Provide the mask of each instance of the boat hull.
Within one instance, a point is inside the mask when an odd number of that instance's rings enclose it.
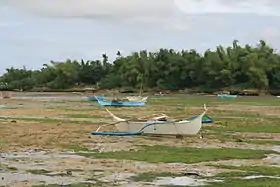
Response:
[[[217,96],[218,98],[229,99],[236,99],[237,97],[237,95],[221,94],[218,94]]]
[[[103,97],[99,97],[95,98],[97,97],[93,96],[92,97],[88,97],[87,96],[86,101],[97,101],[97,98],[100,100],[101,100],[105,99]]]
[[[202,126],[202,118],[204,114],[200,115],[196,118],[190,121],[184,120],[186,121],[174,122],[153,122],[149,124],[150,123],[144,122],[131,122],[125,121],[115,124],[116,127],[119,132],[142,132],[145,134],[151,134],[172,135],[193,135],[197,134],[200,130]]]
[[[146,103],[144,102],[131,102],[127,101],[129,102],[125,101],[124,102],[112,101],[104,101],[97,99],[99,100],[97,100],[100,105],[103,106],[109,106],[124,107],[136,107],[145,106]]]
[[[134,102],[147,102],[148,97],[134,96],[127,96],[126,99],[131,102],[131,101]]]

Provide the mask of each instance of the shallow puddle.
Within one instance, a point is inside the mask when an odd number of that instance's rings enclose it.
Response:
[[[280,155],[276,154],[272,154],[268,155],[265,159],[264,157],[264,160],[276,163],[277,163],[279,167],[280,165]]]
[[[151,184],[158,186],[164,186],[168,185],[179,186],[200,186],[205,185],[209,182],[223,182],[220,180],[214,180],[210,181],[205,179],[196,179],[189,177],[183,176],[185,177],[160,177]]]
[[[134,187],[141,186],[146,184],[154,186],[167,185],[191,185],[196,186],[204,184],[209,181],[202,179],[196,179],[189,177],[179,177],[173,178],[171,177],[159,178],[152,183],[135,182],[131,181],[130,177],[137,175],[137,171],[128,171],[120,172],[118,164],[114,165],[113,162],[108,168],[106,167],[107,163],[104,164],[93,161],[82,160],[86,157],[70,154],[73,152],[54,152],[43,150],[35,150],[37,151],[29,150],[31,151],[8,154],[0,154],[0,161],[4,167],[0,173],[0,178],[4,179],[0,181],[0,185],[11,185],[23,182],[27,182],[37,184],[50,184],[65,185],[79,183],[94,183],[97,181],[103,183],[109,183],[124,186]],[[126,166],[122,166],[127,168],[130,164],[132,168],[136,167],[141,170],[152,169],[156,169],[156,165],[144,163],[145,162],[134,162],[130,163],[125,162]],[[186,167],[185,164],[181,165],[181,163],[175,163],[170,165],[181,167]],[[89,165],[84,162],[92,163]],[[71,170],[71,174],[67,173]]]
[[[86,181],[82,179],[78,179],[73,177],[66,177],[56,176],[36,175],[28,173],[22,173],[16,172],[18,173],[12,172],[6,172],[4,173],[0,173],[0,178],[1,176],[2,180],[0,180],[0,186],[12,185],[12,184],[20,182],[28,181],[32,181],[45,184],[47,185],[49,184],[53,184],[66,185],[76,183],[81,183],[85,182],[90,183],[95,183],[95,181]]]
[[[280,146],[274,146],[273,145],[272,150],[280,153]]]
[[[49,153],[45,151],[42,151],[38,152],[24,152],[13,154],[9,154],[1,153],[0,156],[0,160],[1,158],[6,159],[24,158],[33,159],[47,159],[64,158],[74,158],[72,159],[79,158],[85,158],[85,157],[77,155],[64,153],[57,154],[53,153]]]
[[[271,176],[257,175],[252,175],[254,176],[248,176],[243,178],[249,180],[255,179],[262,178],[280,179],[280,177]]]

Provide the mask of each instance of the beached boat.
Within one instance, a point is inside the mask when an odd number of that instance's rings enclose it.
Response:
[[[125,98],[129,101],[136,102],[147,102],[148,96],[146,97],[142,97],[143,87],[143,82],[141,82],[140,93],[139,91],[139,96],[128,96]]]
[[[142,97],[143,87],[143,80],[142,80],[140,89],[139,94],[139,96],[127,96],[126,99],[127,100],[131,102],[147,102],[148,96],[146,97]]]
[[[125,98],[129,101],[136,102],[147,102],[148,96],[147,97],[135,96],[128,96]]]
[[[86,96],[86,101],[97,101],[96,97],[100,100],[103,100],[104,98],[105,97],[98,96],[88,96],[87,98]]]
[[[146,104],[146,102],[141,102],[125,101],[114,100],[110,101],[104,101],[102,98],[102,100],[97,97],[96,96],[97,102],[100,104],[98,105],[105,106],[109,106],[124,107],[136,107],[145,106]]]
[[[143,122],[132,121],[117,117],[107,109],[106,108],[107,111],[112,117],[115,122],[114,124],[118,132],[117,131],[115,135],[129,135],[148,134],[171,135],[193,135],[197,134],[200,130],[202,126],[202,119],[205,114],[206,114],[207,110],[206,106],[204,104],[204,110],[201,114],[194,118],[190,120],[182,119],[184,120],[177,120],[173,121],[169,120],[166,119],[167,116],[162,116],[155,118],[154,117],[151,121]],[[96,135],[100,135],[103,133],[103,135],[113,135],[114,133],[115,132],[99,132],[100,128],[104,126],[105,125],[101,126],[94,132],[92,134]]]
[[[217,96],[218,98],[227,99],[236,99],[237,97],[237,95],[223,94],[218,94]]]

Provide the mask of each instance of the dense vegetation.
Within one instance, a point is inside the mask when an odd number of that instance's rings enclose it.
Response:
[[[227,47],[217,46],[215,50],[206,50],[204,54],[200,54],[195,50],[189,50],[175,51],[172,49],[160,49],[156,52],[148,52],[145,50],[139,52],[135,52],[128,56],[122,56],[119,51],[116,58],[113,62],[109,62],[107,54],[103,54],[102,60],[85,61],[69,60],[65,62],[53,62],[43,65],[42,69],[33,71],[32,70],[11,68],[7,69],[5,74],[0,79],[2,89],[17,89],[26,90],[34,88],[42,88],[61,89],[89,85],[103,89],[124,88],[134,88],[138,89],[142,84],[145,89],[164,89],[175,90],[189,88],[193,89],[218,90],[226,88],[245,89],[276,90],[280,90],[280,54],[277,54],[275,50],[269,46],[262,40],[255,46],[246,45],[244,46],[239,45],[236,39],[231,47]]]

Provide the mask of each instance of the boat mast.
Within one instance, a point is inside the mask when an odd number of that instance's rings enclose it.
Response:
[[[143,87],[143,80],[144,78],[142,73],[141,78],[140,90],[139,93],[140,97],[142,97]]]

